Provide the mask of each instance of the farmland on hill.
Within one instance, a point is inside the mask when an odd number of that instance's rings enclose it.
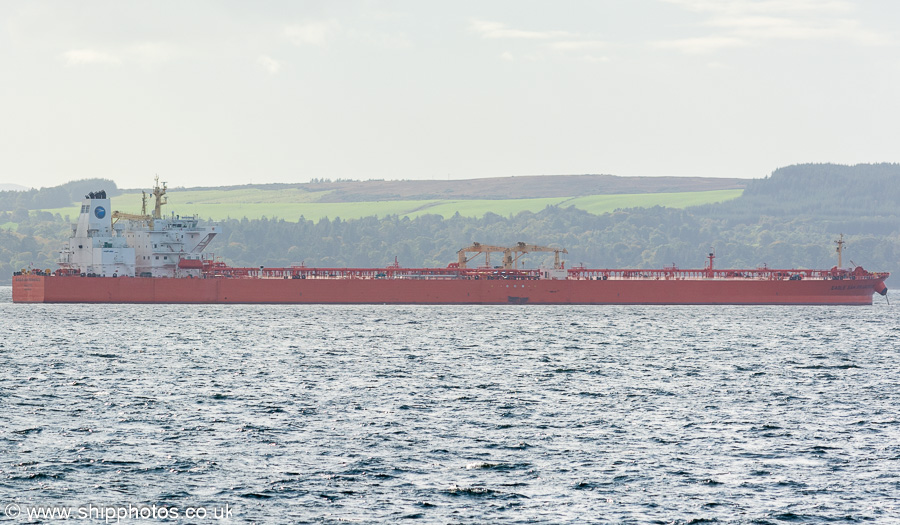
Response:
[[[619,177],[608,175],[565,175],[560,176],[533,176],[444,181],[317,181],[301,184],[267,184],[206,188],[170,188],[167,196],[170,209],[182,214],[195,214],[211,220],[276,218],[291,221],[305,219],[318,221],[325,217],[348,219],[395,216],[413,218],[425,215],[481,217],[488,213],[506,216],[539,211],[549,206],[573,207],[597,214],[627,208],[661,206],[680,208],[737,199],[748,180],[680,177]],[[66,206],[60,206],[60,200],[74,193],[42,189],[31,198],[31,208],[72,218],[80,208],[80,196]],[[137,214],[141,208],[141,190],[121,190],[111,193],[113,209]],[[41,204],[52,201],[51,207]]]
[[[393,181],[372,180],[366,181],[343,180],[339,181],[319,180],[301,184],[264,184],[210,188],[185,188],[191,190],[215,189],[232,191],[244,189],[277,190],[298,190],[308,193],[310,202],[353,202],[399,200],[493,200],[572,197],[594,195],[695,192],[743,189],[750,182],[744,179],[685,177],[622,177],[610,175],[555,175],[541,176],[502,177],[462,180],[415,180]]]
[[[264,217],[295,221],[302,218],[316,221],[326,218],[357,219],[365,217],[378,217],[395,216],[413,218],[429,214],[448,218],[458,213],[463,216],[477,218],[489,213],[505,216],[518,214],[524,211],[537,212],[549,206],[573,207],[597,214],[628,208],[661,206],[680,208],[729,200],[741,196],[741,189],[692,192],[597,195],[577,197],[556,197],[542,198],[449,200],[445,199],[338,202],[311,202],[309,193],[295,189],[276,190],[254,189],[220,190],[186,190],[172,189],[168,195],[167,210],[182,214],[196,214],[203,218],[214,220],[233,218],[260,219]],[[136,214],[141,208],[141,195],[137,193],[125,193],[112,198],[113,209]],[[73,205],[68,207],[45,209],[49,213],[71,218],[77,215],[80,205]]]

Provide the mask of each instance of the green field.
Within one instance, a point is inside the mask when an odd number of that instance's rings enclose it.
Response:
[[[549,206],[575,207],[593,214],[600,214],[624,208],[663,206],[673,208],[682,208],[734,199],[740,196],[743,190],[723,190],[696,192],[599,195],[577,197],[489,200],[410,200],[334,203],[311,202],[322,197],[322,192],[312,193],[296,189],[276,190],[245,189],[241,190],[218,190],[172,191],[168,196],[168,203],[163,209],[165,213],[196,214],[205,219],[215,220],[265,217],[296,221],[302,218],[318,221],[323,218],[357,219],[362,217],[395,215],[412,218],[427,214],[435,214],[448,218],[457,213],[469,217],[481,217],[489,212],[504,216],[513,215],[523,211],[538,212]],[[139,213],[141,208],[141,194],[129,193],[112,198],[112,209],[130,213]],[[43,210],[76,219],[80,208],[79,203],[69,207]]]
[[[573,198],[560,204],[564,206],[573,206],[593,214],[601,214],[613,211],[617,209],[660,206],[681,209],[689,207],[731,200],[740,197],[744,190],[738,189],[732,190],[720,190],[696,192],[662,193],[654,193],[615,195],[597,195]]]

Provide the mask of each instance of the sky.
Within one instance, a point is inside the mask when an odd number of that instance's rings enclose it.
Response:
[[[643,0],[265,1],[34,1],[0,2],[0,182],[42,187],[90,177],[110,178],[124,188],[149,187],[156,175],[173,187],[308,181],[312,179],[446,179],[587,173],[639,176],[765,177],[779,167],[806,162],[897,162],[900,135],[900,3],[895,0]]]

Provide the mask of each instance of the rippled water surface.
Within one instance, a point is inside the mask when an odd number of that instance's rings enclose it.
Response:
[[[426,306],[12,305],[9,287],[0,288],[0,503],[20,505],[153,505],[181,508],[230,506],[234,523],[357,522],[515,523],[604,522],[649,523],[891,523],[900,520],[900,328],[895,311],[877,296],[872,307]]]

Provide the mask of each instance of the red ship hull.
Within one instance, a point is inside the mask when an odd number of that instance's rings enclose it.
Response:
[[[708,304],[869,305],[875,292],[883,293],[886,275],[858,280],[806,279],[802,280],[718,279],[623,279],[597,280],[575,279],[549,280],[477,280],[453,279],[439,280],[328,278],[314,279],[240,278],[217,277],[188,279],[162,278],[114,278],[38,275],[14,275],[13,282],[13,301],[23,303],[183,303],[331,304]]]

